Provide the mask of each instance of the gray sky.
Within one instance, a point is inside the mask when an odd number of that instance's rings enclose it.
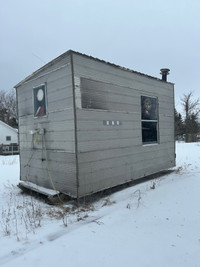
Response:
[[[0,73],[0,89],[8,90],[31,73],[61,54],[70,49],[95,57],[141,72],[160,78],[160,68],[167,67],[171,70],[168,80],[175,83],[175,95],[176,105],[179,110],[181,96],[190,91],[194,91],[194,97],[199,97],[200,60],[200,0],[96,0],[0,0]]]

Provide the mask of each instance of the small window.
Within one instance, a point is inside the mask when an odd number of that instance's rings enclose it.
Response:
[[[142,136],[142,143],[144,144],[148,144],[157,143],[158,141],[158,103],[157,98],[154,98],[145,96],[141,96],[141,116]]]
[[[46,115],[46,88],[45,84],[43,84],[37,87],[33,88],[34,105],[34,117],[41,117]]]
[[[107,101],[106,94],[107,96],[106,88],[106,84],[102,82],[92,80],[84,78],[81,78],[81,96],[82,108],[87,109],[98,109],[109,110],[109,105],[107,102]]]
[[[11,141],[11,136],[6,136],[6,141]]]

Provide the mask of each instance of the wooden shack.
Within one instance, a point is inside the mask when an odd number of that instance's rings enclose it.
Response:
[[[32,74],[16,85],[18,107],[19,125],[20,160],[20,178],[23,186],[35,188],[36,192],[42,190],[48,194],[49,189],[77,198],[90,194],[173,167],[175,163],[174,118],[174,85],[161,79],[153,77],[100,60],[80,53],[69,50]]]

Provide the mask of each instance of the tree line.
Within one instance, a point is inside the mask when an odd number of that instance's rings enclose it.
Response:
[[[176,107],[175,110],[175,136],[176,140],[184,139],[187,142],[193,142],[197,141],[197,137],[200,132],[200,124],[198,120],[199,119],[200,109],[200,99],[194,99],[193,96],[192,92],[187,93],[189,94],[184,94],[182,98],[181,97],[181,102],[183,109],[183,115],[177,112]]]

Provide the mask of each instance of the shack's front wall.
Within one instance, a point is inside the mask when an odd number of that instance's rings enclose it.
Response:
[[[73,94],[72,91],[72,81],[70,57],[68,56],[46,67],[17,88],[19,123],[20,157],[20,162],[21,166],[20,171],[21,180],[25,181],[29,181],[41,186],[48,188],[59,190],[73,196],[76,196],[76,182],[74,128]],[[42,84],[46,84],[46,106],[47,112],[46,116],[34,118],[34,111],[33,88]],[[44,129],[46,135],[38,134],[30,134],[36,129]]]
[[[173,84],[164,82],[117,68],[94,59],[75,54],[73,56],[74,68],[76,100],[78,162],[79,170],[79,196],[91,193],[157,172],[174,166],[175,162],[174,125],[174,91]],[[158,99],[159,129],[158,143],[150,145],[142,145],[141,112],[141,96],[155,97]],[[91,108],[87,93],[87,84],[97,90],[97,102]],[[84,96],[88,102],[88,106],[82,101]],[[108,121],[110,125],[106,125]]]

